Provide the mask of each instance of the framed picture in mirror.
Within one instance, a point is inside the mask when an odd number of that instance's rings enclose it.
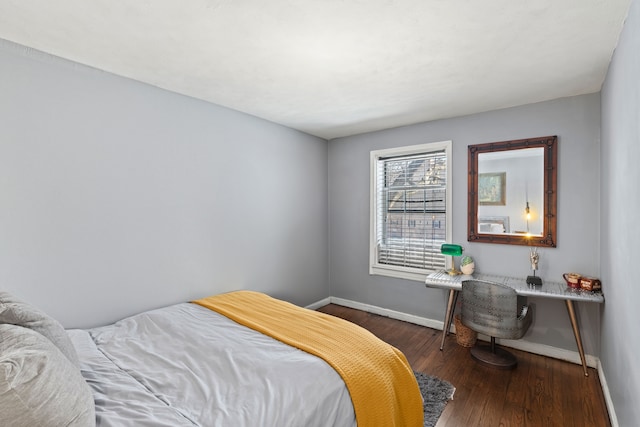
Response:
[[[487,205],[504,206],[506,203],[506,172],[498,172],[496,173],[480,173],[478,176],[478,201],[480,205]]]

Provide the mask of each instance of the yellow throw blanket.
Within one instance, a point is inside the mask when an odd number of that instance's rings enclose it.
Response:
[[[423,423],[423,410],[421,393],[413,372],[403,353],[379,339],[368,331],[348,321],[322,313],[302,308],[257,292],[247,291],[237,291],[201,299],[193,302],[215,311],[243,325],[290,345],[322,358],[341,375],[349,391],[359,427],[378,426],[390,427],[395,426],[421,427]]]

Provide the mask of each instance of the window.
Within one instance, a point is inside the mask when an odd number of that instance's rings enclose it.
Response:
[[[420,145],[375,151],[371,151],[370,264],[370,273],[408,279],[423,281],[430,272],[445,268],[446,259],[440,252],[440,244],[451,241],[451,169],[450,165],[451,149],[451,141],[445,141]]]

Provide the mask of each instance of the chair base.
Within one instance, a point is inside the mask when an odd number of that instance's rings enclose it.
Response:
[[[476,345],[470,351],[473,358],[477,361],[485,365],[501,369],[514,369],[517,365],[517,359],[513,354],[499,347],[494,344],[492,349],[492,346]]]

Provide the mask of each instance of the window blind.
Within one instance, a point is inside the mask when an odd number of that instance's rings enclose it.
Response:
[[[441,150],[422,154],[381,158],[377,160],[376,204],[378,223],[376,228],[377,258],[378,264],[383,264],[429,270],[445,269],[445,258],[440,252],[440,247],[446,240],[447,157],[445,151]]]

